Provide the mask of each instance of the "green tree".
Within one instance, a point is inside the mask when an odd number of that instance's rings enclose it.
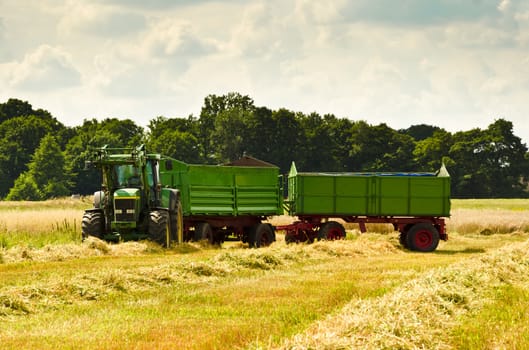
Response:
[[[304,160],[303,168],[307,171],[346,171],[347,159],[349,155],[349,149],[345,141],[351,138],[351,131],[352,123],[346,119],[338,119],[334,115],[328,114],[322,117],[316,113],[312,113],[308,115],[299,115],[301,127],[303,134],[300,141],[301,149],[304,155]]]
[[[287,173],[290,168],[291,162],[294,161],[302,166],[299,168],[303,170],[303,165],[306,161],[301,148],[301,143],[303,132],[299,118],[295,113],[286,109],[280,109],[272,113],[273,126],[275,131],[275,137],[271,140],[270,149],[270,158],[272,163],[280,167],[282,173]]]
[[[350,154],[350,148],[347,140],[352,140],[353,128],[352,129],[353,123],[349,119],[341,118],[339,119],[332,115],[327,115],[323,117],[325,118],[329,129],[329,136],[332,140],[334,146],[332,151],[334,160],[335,168],[328,170],[337,171],[353,171],[353,168],[349,166],[348,161]]]
[[[249,121],[252,117],[253,111],[235,107],[220,112],[216,117],[214,130],[211,135],[212,141],[215,151],[215,159],[220,162],[227,162],[238,159],[248,150],[249,130]]]
[[[146,145],[149,152],[159,153],[189,163],[202,163],[203,161],[201,157],[198,139],[198,121],[191,116],[186,119],[182,118],[166,118],[160,116],[150,121],[148,128],[150,129],[147,138]]]
[[[158,153],[183,161],[189,163],[200,163],[200,153],[197,144],[197,138],[193,135],[191,133],[168,129],[157,138],[155,140],[151,140],[148,146],[149,152]]]
[[[143,128],[139,126],[133,121],[129,119],[105,118],[107,119],[102,120],[97,127],[98,133],[102,132],[106,134],[105,139],[109,136],[113,139],[112,142],[116,144],[116,147],[135,147],[140,144],[144,143],[144,133]]]
[[[149,130],[147,136],[148,139],[156,139],[169,129],[172,130],[177,130],[183,132],[187,132],[192,134],[198,137],[199,131],[199,122],[192,114],[186,118],[168,118],[163,116],[159,116],[151,120],[148,125]]]
[[[526,158],[527,149],[526,145],[522,143],[520,138],[514,135],[512,131],[512,123],[503,119],[498,119],[485,130],[475,129],[463,132],[459,132],[454,135],[454,142],[450,150],[450,157],[454,162],[454,166],[450,170],[455,196],[470,197],[513,197],[526,196],[524,191],[529,172],[529,165]]]
[[[350,149],[350,153],[349,164],[351,169],[355,171],[413,171],[414,166],[412,153],[415,146],[414,139],[410,136],[400,133],[384,124],[373,126],[364,121],[361,121],[353,123],[351,136],[348,142]]]
[[[42,138],[39,146],[33,155],[31,161],[28,166],[28,171],[21,174],[10,191],[7,197],[8,200],[40,200],[64,196],[69,194],[69,178],[65,169],[65,165],[64,156],[54,136],[49,134]]]
[[[20,100],[11,98],[5,103],[0,104],[0,123],[12,118],[19,116],[26,116],[35,114],[33,110],[32,105],[25,101]]]
[[[400,133],[406,134],[410,136],[417,141],[421,141],[433,136],[435,132],[440,132],[445,131],[438,127],[425,124],[416,124],[418,125],[413,125],[406,129],[399,130]]]
[[[413,153],[415,164],[417,164],[416,170],[421,171],[431,171],[440,167],[443,161],[447,167],[453,165],[452,160],[448,157],[453,141],[452,134],[444,130],[441,129],[434,132],[432,136],[423,139],[417,142]]]
[[[252,112],[255,108],[253,100],[248,96],[244,96],[236,92],[231,92],[223,96],[209,95],[205,98],[203,107],[202,107],[199,119],[199,132],[198,139],[203,159],[208,163],[213,163],[217,162],[216,155],[217,155],[216,148],[221,142],[227,140],[215,140],[213,137],[216,127],[216,119],[221,113],[232,110],[244,111],[248,111]]]
[[[6,197],[7,200],[19,200],[36,201],[42,199],[42,195],[33,178],[27,171],[21,174],[16,180],[13,186]]]
[[[59,134],[66,128],[52,117],[29,115],[31,116],[18,116],[9,119],[0,124],[0,196],[5,196],[13,185],[14,181],[18,178],[21,173],[27,170],[27,165],[43,137],[48,133]]]
[[[276,160],[274,158],[273,149],[276,147],[278,131],[278,127],[272,111],[266,107],[256,107],[251,114],[247,114],[245,122],[247,130],[245,132],[246,138],[244,147],[247,154],[256,158],[275,164]]]

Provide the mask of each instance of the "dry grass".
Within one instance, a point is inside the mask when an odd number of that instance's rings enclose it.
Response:
[[[8,249],[0,250],[0,255],[4,263],[17,263],[27,261],[37,261],[41,262],[54,261],[61,261],[98,256],[132,256],[163,251],[160,246],[152,242],[147,241],[141,242],[126,242],[119,244],[112,244],[105,242],[93,237],[90,237],[81,244],[70,243],[66,244],[48,244],[41,248],[37,248],[19,245]]]
[[[529,241],[508,246],[485,256],[462,261],[447,268],[432,270],[379,298],[367,300],[355,300],[346,306],[337,314],[315,324],[302,334],[293,337],[282,345],[280,349],[452,349],[450,338],[445,336],[450,329],[457,326],[457,321],[471,310],[479,310],[489,301],[495,290],[508,285],[517,285],[529,286]]]
[[[0,286],[0,321],[3,315],[11,317],[36,313],[65,304],[89,300],[104,299],[116,291],[131,293],[141,293],[172,284],[198,284],[242,275],[246,271],[268,271],[281,270],[300,263],[309,264],[313,262],[345,257],[362,257],[397,254],[403,252],[387,241],[360,238],[354,241],[342,241],[320,242],[310,245],[287,245],[283,242],[274,244],[266,249],[216,249],[204,248],[197,244],[187,244],[168,251],[151,242],[129,242],[117,244],[109,244],[95,238],[89,238],[80,245],[72,244],[52,245],[39,249],[16,247],[4,252],[4,263],[12,264],[28,261],[44,263],[105,256],[119,258],[150,254],[152,256],[166,253],[170,256],[188,251],[201,252],[209,252],[208,257],[192,261],[185,259],[164,259],[161,263],[149,266],[121,267],[109,266],[69,277],[59,275],[40,280],[32,281],[29,286]]]
[[[79,209],[83,210],[92,206],[92,202],[93,200],[91,196],[84,196],[77,199],[72,198],[68,197],[53,199],[42,201],[0,201],[0,211],[6,210],[10,211],[33,210],[63,209],[69,208],[70,209]]]
[[[80,225],[83,211],[78,209],[66,208],[61,209],[57,208],[49,209],[31,209],[19,210],[13,209],[0,211],[0,232],[19,233],[33,233],[52,232],[59,226],[64,225],[65,222],[80,229]]]
[[[126,242],[115,244],[102,241],[94,237],[90,237],[80,244],[73,243],[63,244],[48,244],[42,247],[31,247],[24,245],[19,245],[6,249],[0,248],[0,263],[18,263],[28,261],[40,262],[61,261],[98,256],[109,256],[122,257],[153,253],[159,253],[166,251],[155,243],[149,241],[133,242]],[[262,250],[261,255],[269,253],[269,260],[273,260],[276,255],[287,260],[298,260],[302,258],[323,256],[330,257],[376,256],[380,254],[396,254],[404,252],[400,247],[396,236],[388,240],[387,237],[363,235],[347,241],[317,242],[311,245],[299,244],[287,245],[279,234],[278,241],[274,243],[268,248]],[[182,254],[207,250],[220,251],[228,251],[224,255],[252,256],[256,254],[254,250],[246,249],[248,244],[237,243],[227,246],[223,249],[205,244],[201,242],[189,243],[174,247],[168,252]]]
[[[36,248],[17,246],[3,251],[6,264],[0,264],[3,283],[0,287],[0,334],[5,349],[32,348],[167,348],[198,349],[269,348],[283,344],[283,348],[435,348],[450,347],[446,334],[452,325],[471,308],[480,307],[479,299],[491,300],[482,285],[500,286],[503,282],[524,283],[510,274],[524,275],[529,265],[523,256],[507,265],[504,260],[511,251],[526,252],[527,246],[505,250],[506,254],[493,254],[480,258],[482,251],[460,247],[458,241],[444,243],[438,252],[427,255],[405,251],[399,246],[397,234],[349,234],[347,240],[288,245],[281,239],[265,249],[249,249],[239,242],[227,243],[221,248],[198,244],[187,244],[167,250],[148,242],[109,244],[92,238],[81,244],[57,244]],[[494,250],[512,235],[475,236],[464,236],[466,247],[481,247],[482,242],[495,241],[489,248]],[[475,256],[466,263],[431,272],[436,267],[445,266],[470,256]],[[489,268],[497,272],[494,277],[483,273]],[[518,260],[522,261],[522,269],[517,269]]]
[[[467,200],[452,200],[451,218],[447,219],[447,228],[449,232],[456,232],[462,235],[469,234],[478,234],[485,235],[529,232],[529,199],[469,199]]]
[[[82,210],[90,205],[66,200],[46,203],[44,210],[35,202],[22,203],[15,209],[15,203],[0,203],[0,270],[2,274],[0,289],[0,338],[5,348],[207,348],[271,348],[275,345],[285,349],[396,348],[458,348],[450,334],[454,327],[473,323],[473,311],[485,310],[494,313],[494,292],[506,290],[505,286],[529,287],[529,243],[524,242],[498,249],[507,242],[527,240],[525,200],[487,202],[488,207],[473,201],[454,201],[452,218],[448,222],[451,239],[432,254],[413,253],[400,248],[397,233],[379,234],[392,231],[390,225],[369,225],[367,234],[359,235],[356,225],[348,226],[348,240],[287,245],[280,233],[276,242],[266,249],[251,249],[239,242],[226,242],[221,248],[198,244],[187,244],[167,250],[149,242],[106,243],[92,238],[82,243],[72,235],[67,242],[56,241],[34,245],[29,237],[52,235],[68,226],[79,235]],[[279,224],[291,223],[291,217],[276,217],[273,222]],[[13,242],[2,247],[2,235]],[[513,329],[506,329],[503,334],[511,337]],[[525,302],[525,295],[520,295],[520,303]]]
[[[457,232],[461,234],[480,234],[484,235],[520,232],[529,232],[529,211],[515,211],[503,209],[453,209],[451,218],[447,222],[447,228],[449,232]]]

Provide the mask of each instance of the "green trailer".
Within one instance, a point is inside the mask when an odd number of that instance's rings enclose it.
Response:
[[[280,227],[286,231],[286,241],[308,241],[316,239],[336,239],[345,237],[344,226],[330,218],[340,218],[346,222],[359,223],[361,232],[366,232],[366,223],[392,223],[395,229],[401,233],[400,240],[403,245],[411,249],[421,251],[430,251],[435,250],[440,239],[447,240],[444,218],[450,216],[450,177],[444,166],[436,173],[382,173],[378,172],[358,173],[308,173],[298,172],[293,162],[288,178],[288,199],[285,203],[289,214],[300,219],[293,224]]]
[[[184,221],[184,240],[199,240],[206,239],[215,244],[231,239],[240,240],[256,247],[268,245],[275,240],[275,233],[272,226],[262,222],[269,216],[279,215],[283,214],[283,200],[278,167],[264,162],[254,161],[251,166],[243,165],[202,165],[190,164],[164,157],[160,163],[160,181],[162,185],[179,190],[182,206]]]

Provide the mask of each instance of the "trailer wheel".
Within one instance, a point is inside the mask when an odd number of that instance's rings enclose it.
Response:
[[[285,240],[286,244],[296,243],[297,242],[296,237],[296,231],[294,230],[287,230],[285,233]]]
[[[270,225],[261,223],[256,226],[251,235],[254,236],[250,238],[250,246],[255,248],[266,247],[270,245],[274,240],[274,234],[273,230]]]
[[[195,232],[194,239],[196,241],[207,240],[210,244],[214,244],[215,243],[215,239],[212,228],[210,224],[206,222],[203,222],[198,224],[195,228]]]
[[[432,224],[428,223],[417,223],[411,227],[407,233],[407,246],[409,249],[421,252],[429,252],[434,251],[437,247],[439,243],[439,234],[436,228]]]
[[[103,238],[104,224],[104,217],[102,211],[86,211],[83,216],[81,225],[82,231],[82,239],[85,240],[89,236],[93,236],[101,239]]]
[[[335,240],[344,239],[346,235],[345,229],[344,229],[343,225],[335,221],[330,221],[323,224],[320,228],[318,234],[318,240]]]
[[[150,212],[149,219],[149,223],[148,230],[150,238],[164,247],[169,247],[171,240],[171,233],[169,221],[169,212],[162,210],[155,210]]]

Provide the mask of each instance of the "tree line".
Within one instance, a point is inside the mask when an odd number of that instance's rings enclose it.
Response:
[[[84,162],[91,148],[106,145],[110,147],[133,147],[144,143],[150,153],[160,153],[189,163],[208,164],[220,164],[237,159],[246,154],[279,166],[283,174],[288,172],[291,162],[295,161],[298,169],[308,172],[330,171],[349,172],[381,171],[386,172],[437,171],[443,162],[451,175],[452,196],[462,198],[491,198],[528,197],[527,184],[529,177],[529,155],[527,147],[513,132],[513,122],[499,118],[485,129],[478,128],[452,133],[436,126],[423,124],[413,125],[406,129],[396,130],[385,124],[372,125],[363,120],[356,121],[327,114],[293,112],[283,108],[277,110],[255,106],[253,98],[235,92],[224,95],[207,95],[198,117],[192,115],[182,118],[156,117],[144,128],[129,119],[108,118],[103,120],[85,119],[81,125],[67,128],[46,110],[33,108],[29,102],[13,98],[0,105],[0,198],[8,200],[41,200],[73,194],[90,194],[99,189],[101,179],[95,170],[85,170]]]

